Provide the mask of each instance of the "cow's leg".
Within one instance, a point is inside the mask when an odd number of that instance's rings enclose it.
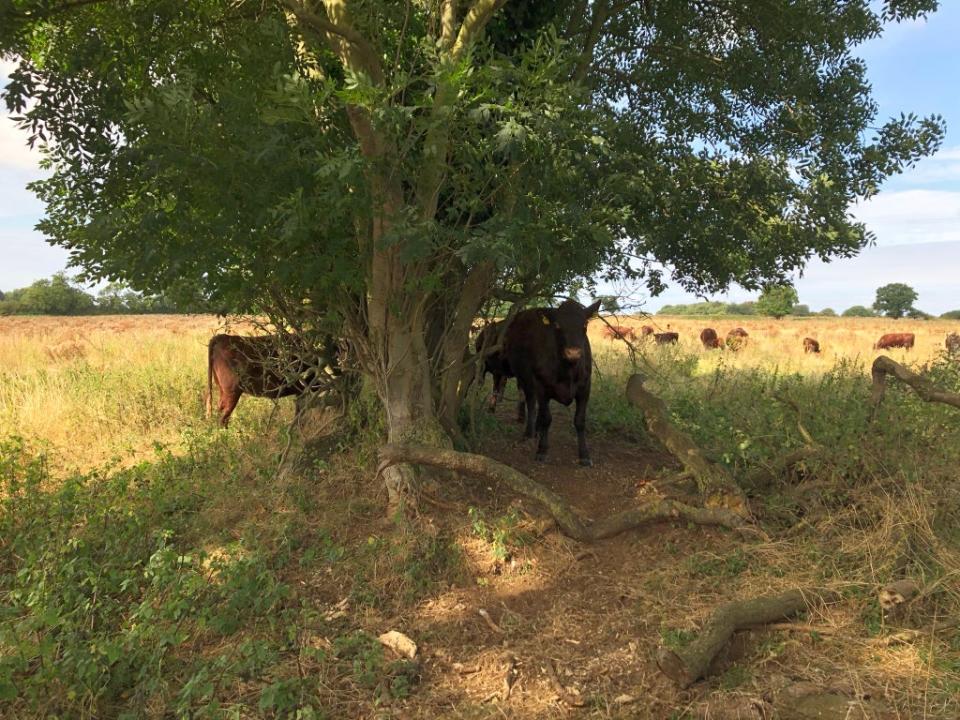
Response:
[[[219,375],[215,376],[220,392],[220,397],[218,407],[220,414],[220,426],[224,428],[228,427],[229,419],[237,404],[240,398],[242,391],[239,385],[239,380],[230,373],[227,378],[222,379]]]
[[[587,444],[585,431],[587,407],[590,393],[590,389],[588,385],[586,388],[581,388],[576,396],[576,408],[574,418],[574,426],[577,434],[579,463],[583,466],[590,468],[593,464]]]
[[[493,375],[493,388],[488,399],[488,411],[492,413],[495,412],[497,404],[502,398],[507,378],[501,374],[495,373]]]
[[[521,398],[517,403],[517,423],[526,423],[526,405],[525,400]]]
[[[538,435],[538,445],[536,455],[536,461],[545,462],[548,449],[548,435],[550,426],[552,422],[552,417],[549,407],[549,400],[542,388],[538,388],[537,399],[538,406],[536,420],[536,427]]]
[[[522,378],[518,376],[517,381],[518,386],[524,398],[518,405],[518,413],[521,406],[525,406],[525,425],[524,438],[530,438],[534,437],[535,426],[534,426],[536,407],[536,399],[534,383],[530,378]]]

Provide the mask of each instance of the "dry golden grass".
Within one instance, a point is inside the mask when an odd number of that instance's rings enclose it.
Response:
[[[872,346],[882,334],[894,332],[913,332],[916,336],[916,345],[910,352],[898,348],[882,351],[899,361],[913,363],[929,361],[944,349],[944,341],[947,334],[960,331],[960,320],[895,320],[880,318],[833,318],[821,317],[773,319],[743,316],[697,317],[655,315],[651,317],[636,317],[626,316],[609,320],[610,324],[638,328],[643,325],[653,325],[658,332],[674,331],[679,333],[679,345],[682,350],[700,354],[699,371],[704,372],[712,371],[720,361],[730,368],[757,368],[805,374],[819,374],[831,368],[841,359],[861,362],[868,372],[870,362],[877,355]],[[699,339],[701,330],[708,327],[715,329],[722,341],[732,328],[741,327],[750,334],[744,349],[738,352],[704,350]],[[595,348],[603,350],[623,343],[603,337],[605,325],[602,320],[594,320],[589,327],[590,339]],[[803,352],[803,340],[806,336],[820,341],[820,354],[808,354]],[[648,347],[653,345],[652,338],[638,344]]]
[[[170,444],[181,440],[185,432],[204,424],[202,399],[206,388],[206,346],[211,335],[223,329],[215,316],[143,316],[43,317],[0,317],[0,436],[19,435],[50,450],[53,466],[61,470],[88,470],[119,457],[125,465],[149,454],[155,443]],[[241,403],[240,418],[273,409],[256,403]],[[250,327],[233,327],[232,332],[251,332]]]

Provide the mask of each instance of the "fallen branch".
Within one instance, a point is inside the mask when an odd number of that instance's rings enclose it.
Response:
[[[677,650],[661,647],[657,654],[657,662],[662,672],[682,687],[688,687],[706,674],[712,661],[736,631],[785,619],[808,608],[811,598],[825,598],[813,591],[794,589],[778,595],[731,602],[716,609],[704,625],[697,637],[686,646]]]
[[[887,376],[891,375],[914,390],[924,401],[944,403],[960,409],[960,394],[942,390],[927,379],[915,373],[888,357],[880,355],[875,359],[872,368],[872,401],[875,413],[883,399],[885,394]]]
[[[658,438],[695,478],[707,508],[724,508],[742,517],[748,516],[747,501],[742,491],[723,468],[709,461],[689,436],[674,425],[663,401],[643,387],[644,377],[638,373],[629,378],[626,389],[626,397],[629,403],[642,409],[649,431]]]
[[[588,524],[556,493],[516,470],[485,456],[424,446],[389,444],[381,447],[378,474],[393,465],[408,463],[441,468],[492,481],[501,482],[520,494],[540,502],[554,518],[561,532],[578,541],[589,542],[611,537],[631,529],[666,520],[683,520],[696,524],[722,526],[755,536],[760,531],[749,526],[743,517],[726,507],[696,507],[670,499],[660,499]]]

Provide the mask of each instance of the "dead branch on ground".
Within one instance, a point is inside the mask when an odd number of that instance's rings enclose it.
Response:
[[[662,672],[683,687],[688,687],[706,674],[713,660],[736,631],[785,619],[808,608],[809,604],[816,599],[825,600],[835,594],[812,590],[794,589],[778,595],[731,602],[717,608],[711,615],[696,638],[683,648],[673,650],[663,647],[658,650],[657,662]]]
[[[659,439],[695,478],[707,508],[724,508],[742,517],[748,516],[747,501],[742,491],[723,468],[709,461],[688,435],[674,425],[664,402],[643,387],[644,377],[638,373],[629,378],[626,389],[626,396],[629,403],[643,410],[645,420],[650,432]]]
[[[889,357],[881,355],[876,358],[872,366],[872,392],[873,414],[874,416],[885,395],[887,376],[892,376],[913,389],[925,402],[938,402],[960,408],[960,394],[942,390],[927,379],[913,372]]]
[[[389,444],[381,447],[378,474],[391,466],[404,463],[426,465],[505,484],[519,494],[535,500],[542,504],[552,516],[563,533],[576,540],[589,543],[601,539],[611,537],[631,529],[666,520],[684,520],[691,523],[726,527],[754,536],[760,531],[749,526],[744,517],[723,506],[697,507],[666,498],[661,499],[624,511],[589,524],[583,519],[556,493],[516,470],[485,456],[417,445]]]

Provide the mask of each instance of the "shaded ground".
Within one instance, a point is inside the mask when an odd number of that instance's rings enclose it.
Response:
[[[702,701],[718,688],[724,691],[723,707],[743,710],[728,717],[759,717],[754,704],[791,680],[792,672],[781,666],[793,656],[814,652],[815,638],[751,638],[739,643],[741,656],[762,653],[763,681],[753,682],[753,670],[725,661],[715,678],[682,692],[658,672],[652,655],[662,641],[680,638],[700,612],[736,595],[751,561],[738,539],[721,530],[660,525],[587,546],[572,541],[551,530],[537,537],[535,519],[541,512],[501,490],[467,481],[458,486],[432,489],[432,502],[438,506],[433,518],[459,536],[472,576],[466,586],[452,588],[423,603],[406,617],[380,618],[382,629],[399,628],[419,642],[424,658],[422,684],[412,697],[383,710],[399,717],[516,718],[591,717],[725,717],[716,707],[704,709]],[[483,452],[522,471],[567,498],[579,511],[592,518],[616,512],[658,490],[658,471],[670,462],[670,457],[608,437],[590,437],[595,467],[582,469],[577,463],[571,411],[561,407],[555,412],[549,461],[534,462],[532,441],[521,441],[512,403],[504,402],[496,414],[504,428]],[[488,521],[515,508],[528,520],[518,522],[506,544],[509,556],[498,559],[489,542],[472,534],[465,509],[480,506]],[[546,671],[546,660],[552,663],[561,682],[583,706],[574,708],[561,700]],[[512,656],[518,677],[507,701],[502,700],[505,674]],[[783,587],[781,579],[769,577],[762,588],[750,577],[748,595]],[[840,681],[852,693],[855,678]],[[484,608],[500,632],[480,615]]]

